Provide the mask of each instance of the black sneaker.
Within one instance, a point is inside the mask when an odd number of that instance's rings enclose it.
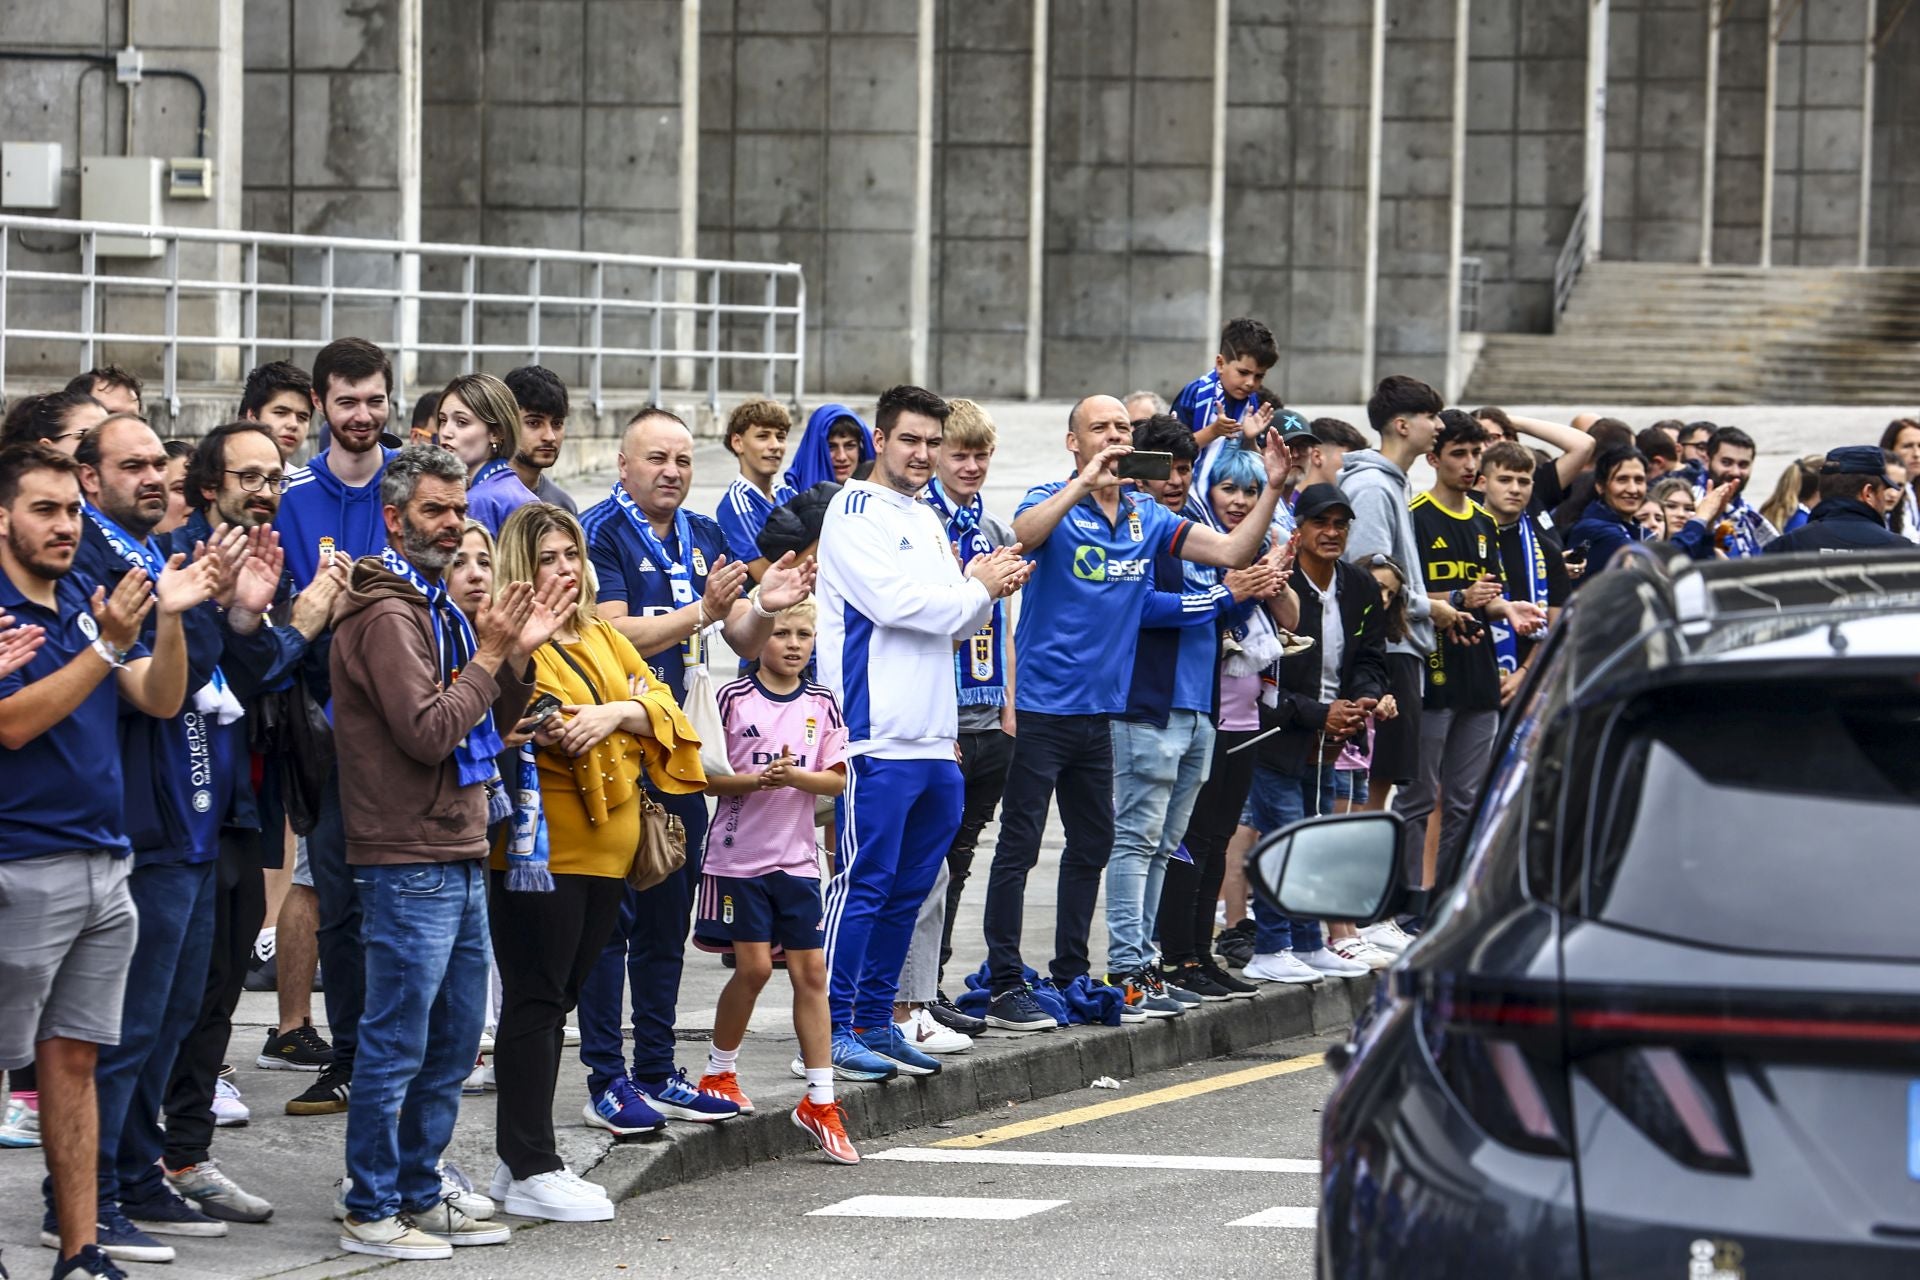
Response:
[[[1029,1032],[1052,1030],[1057,1026],[1055,1019],[1041,1007],[1031,992],[1023,985],[996,994],[991,1000],[985,1020],[987,1025],[1006,1030]]]
[[[1244,968],[1254,955],[1254,923],[1249,919],[1221,932],[1216,937],[1213,950],[1232,968]]]
[[[1204,962],[1199,966],[1214,985],[1226,991],[1231,998],[1251,998],[1257,994],[1258,987],[1215,964]]]
[[[929,1015],[940,1025],[963,1035],[976,1036],[987,1028],[987,1020],[969,1015],[958,1009],[943,992],[938,994],[937,1001],[926,1006]]]
[[[285,1033],[268,1032],[264,1047],[255,1060],[260,1069],[322,1072],[332,1065],[334,1054],[331,1046],[308,1021]]]
[[[345,1113],[348,1109],[351,1085],[351,1072],[329,1065],[305,1091],[288,1101],[285,1108],[288,1115],[320,1115]]]
[[[77,1254],[58,1263],[52,1273],[53,1280],[62,1280],[66,1277],[93,1277],[99,1280],[126,1280],[126,1273],[119,1269],[97,1245],[85,1245]],[[0,1280],[4,1280],[6,1274],[4,1268],[0,1268]]]
[[[1232,993],[1215,982],[1199,963],[1187,963],[1162,972],[1162,976],[1168,987],[1169,993],[1185,991],[1197,996],[1203,1001],[1224,1001],[1232,998]]]

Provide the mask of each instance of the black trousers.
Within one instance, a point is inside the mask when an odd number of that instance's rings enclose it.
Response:
[[[493,1061],[497,1082],[496,1150],[515,1178],[523,1180],[565,1166],[557,1152],[553,1123],[553,1102],[563,1050],[564,1019],[577,1003],[581,986],[613,934],[626,886],[621,878],[555,874],[553,893],[508,892],[505,872],[493,872],[489,884],[490,931],[502,985],[502,1006],[496,1029]]]
[[[1015,740],[997,728],[961,732],[959,740],[964,791],[962,820],[946,856],[949,877],[940,954],[941,978],[952,953],[951,940],[957,909],[969,875],[981,832],[992,818],[1002,796]]]
[[[1114,841],[1113,764],[1110,718],[1103,715],[1053,715],[1021,711],[1004,793],[1000,836],[989,871],[984,928],[992,990],[997,993],[1018,986],[1024,978],[1021,947],[1026,876],[1036,864],[1051,800],[1058,800],[1066,842],[1060,860],[1051,976],[1063,984],[1090,972],[1089,937],[1102,878]]]
[[[1254,730],[1221,730],[1216,737],[1210,773],[1197,796],[1184,840],[1193,864],[1169,860],[1157,919],[1164,966],[1209,961],[1216,903],[1224,876],[1227,846],[1232,837],[1251,786],[1257,747],[1230,753],[1233,748],[1257,736]]]
[[[165,1167],[177,1170],[206,1160],[215,1129],[212,1108],[218,1074],[228,1049],[234,1012],[242,992],[250,953],[262,925],[266,908],[260,831],[223,831],[215,873],[215,923],[204,997],[197,1022],[177,1052],[165,1099],[166,1127]]]

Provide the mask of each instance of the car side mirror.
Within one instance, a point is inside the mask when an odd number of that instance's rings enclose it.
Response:
[[[1276,831],[1259,842],[1248,855],[1247,869],[1250,888],[1268,905],[1290,916],[1367,925],[1386,916],[1395,895],[1405,828],[1400,819],[1389,813],[1370,812],[1327,816],[1307,820]]]

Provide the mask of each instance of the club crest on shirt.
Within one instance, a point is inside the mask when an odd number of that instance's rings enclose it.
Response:
[[[1130,538],[1136,542],[1144,542],[1144,533],[1140,517],[1137,511],[1128,513],[1128,529]]]
[[[708,566],[702,551],[697,546],[690,550],[690,559],[694,573],[705,576],[708,572]]]
[[[1486,559],[1488,553],[1487,544],[1487,539],[1484,533],[1478,534],[1478,552],[1479,556],[1482,560]]]
[[[99,633],[97,622],[90,613],[80,613],[76,619],[76,624],[79,630],[89,643],[98,639]]]
[[[812,746],[816,744],[817,738],[817,717],[808,717],[805,722],[803,739],[806,746]]]

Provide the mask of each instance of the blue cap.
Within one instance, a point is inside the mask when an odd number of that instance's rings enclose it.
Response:
[[[1875,477],[1890,488],[1895,483],[1886,473],[1885,453],[1878,446],[1842,446],[1828,451],[1820,471],[1820,475],[1855,475]]]

